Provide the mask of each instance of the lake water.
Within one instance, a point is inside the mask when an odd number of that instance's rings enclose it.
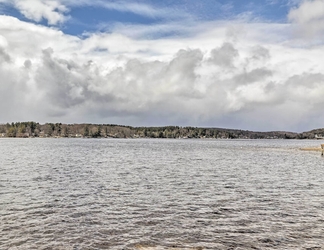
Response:
[[[152,250],[167,249],[324,249],[324,159],[319,152],[299,151],[300,147],[319,146],[320,141],[272,140],[227,140],[109,139],[0,139],[0,249],[114,249],[148,249]]]

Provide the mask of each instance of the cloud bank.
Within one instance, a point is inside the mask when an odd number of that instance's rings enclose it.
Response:
[[[185,25],[182,25],[185,36],[173,36],[156,39],[145,38],[154,31],[154,26],[119,25],[108,33],[91,33],[82,38],[67,35],[57,29],[21,21],[11,16],[0,16],[0,104],[2,108],[1,122],[32,120],[43,122],[58,122],[77,123],[81,122],[104,123],[114,123],[141,126],[179,125],[225,127],[255,130],[287,130],[302,131],[323,126],[324,118],[321,114],[324,101],[324,65],[322,61],[324,54],[323,44],[308,45],[293,36],[291,24],[261,23],[245,23],[234,21],[221,21],[199,22],[190,26],[194,33],[186,32]],[[28,15],[35,20],[46,18],[50,24],[64,21],[67,7],[58,1],[36,1],[43,5],[38,8],[41,12],[30,10],[17,0],[16,4]],[[324,13],[314,10],[313,14],[304,10],[315,9],[324,1],[305,1],[289,12],[289,19],[301,28],[314,22],[321,22]],[[169,24],[164,26],[174,27],[175,23]],[[320,27],[313,32],[322,32]]]

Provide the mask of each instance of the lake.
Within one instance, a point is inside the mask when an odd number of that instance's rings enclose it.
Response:
[[[0,139],[0,249],[117,249],[147,249],[153,250],[182,249],[324,249],[324,159],[319,152],[299,151],[301,147],[319,146],[321,141],[299,140],[255,140],[115,139]]]

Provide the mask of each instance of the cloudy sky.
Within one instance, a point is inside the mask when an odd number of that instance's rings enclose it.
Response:
[[[324,126],[324,0],[125,0],[0,0],[0,123],[22,121],[78,123],[82,122],[120,124],[138,126],[156,126],[169,125],[235,128],[264,131],[276,130],[305,131]]]

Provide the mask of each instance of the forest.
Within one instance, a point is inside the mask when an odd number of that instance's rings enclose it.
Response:
[[[49,123],[41,124],[37,122],[30,121],[28,122],[15,122],[3,124],[0,124],[0,137],[9,137],[28,138],[32,137],[51,138],[59,138],[63,137],[70,138],[172,138],[176,139],[183,138],[183,139],[196,138],[205,139],[203,138],[226,139],[316,139],[321,138],[324,133],[324,129],[320,129],[312,130],[307,132],[299,133],[279,131],[263,132],[257,132],[245,130],[220,128],[185,127],[177,126],[149,127],[137,127],[109,124],[73,124]]]

